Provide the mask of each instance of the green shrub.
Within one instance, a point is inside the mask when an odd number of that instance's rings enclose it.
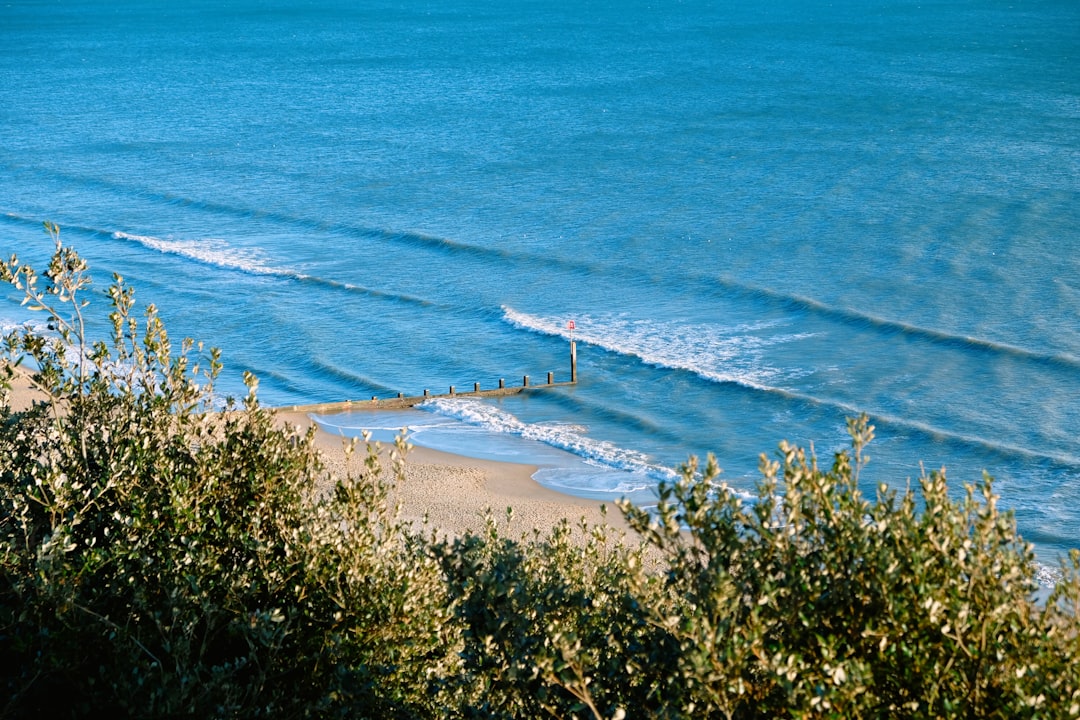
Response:
[[[13,717],[111,713],[134,716],[325,716],[340,710],[351,717],[411,717],[437,706],[425,687],[432,674],[452,672],[456,662],[444,622],[448,615],[438,566],[403,528],[387,501],[388,483],[372,447],[360,471],[340,480],[330,498],[316,498],[313,485],[324,471],[311,434],[277,426],[273,413],[257,405],[254,378],[242,407],[213,413],[213,382],[221,366],[214,350],[205,369],[189,368],[189,342],[176,355],[152,305],[141,323],[131,314],[133,295],[118,277],[111,288],[113,343],[87,345],[81,314],[89,281],[84,264],[51,227],[57,247],[42,289],[35,273],[12,258],[0,271],[48,314],[59,335],[51,341],[28,329],[8,336],[8,375],[23,371],[47,400],[22,413],[5,413],[0,432],[0,683]]]
[[[422,538],[400,521],[389,491],[403,476],[405,441],[399,438],[388,474],[375,447],[327,494],[315,492],[326,471],[310,431],[284,427],[257,400],[253,376],[244,402],[213,407],[220,357],[185,341],[176,353],[152,305],[141,321],[132,314],[134,296],[118,277],[110,288],[112,340],[89,344],[82,315],[89,281],[85,264],[47,225],[57,247],[43,280],[15,258],[0,263],[0,277],[22,289],[29,303],[47,313],[56,335],[24,329],[6,336],[0,391],[17,374],[33,383],[43,400],[18,413],[0,396],[0,686],[4,717],[97,716],[463,718],[483,717],[835,718],[1077,718],[1080,709],[1080,551],[1062,562],[1062,579],[1044,604],[1034,603],[1033,551],[1018,537],[1012,515],[998,509],[989,476],[951,499],[943,472],[926,475],[904,493],[881,487],[870,500],[858,488],[872,429],[865,417],[850,422],[853,451],[838,453],[827,471],[801,449],[781,443],[779,461],[762,460],[757,497],[747,504],[722,483],[713,457],[700,470],[692,458],[675,482],[661,483],[656,511],[619,504],[634,536],[616,538],[609,527],[559,525],[552,533],[510,540],[490,520],[486,531],[444,540]]]
[[[613,541],[610,527],[589,527],[582,520],[577,537],[566,520],[545,537],[536,533],[520,542],[501,537],[493,520],[489,519],[486,535],[470,535],[434,547],[445,570],[456,614],[464,630],[463,671],[454,681],[459,687],[464,716],[479,718],[564,717],[597,717],[652,716],[656,688],[649,683],[662,681],[664,673],[636,674],[635,665],[665,638],[646,622],[632,590],[646,580],[641,551]],[[674,658],[674,646],[665,656]]]
[[[1075,551],[1056,596],[1041,609],[1030,600],[1036,586],[1032,550],[1018,538],[1011,514],[999,512],[988,476],[958,503],[949,498],[943,471],[919,478],[919,490],[898,494],[881,486],[873,503],[857,489],[863,449],[874,434],[865,417],[849,422],[855,456],[840,452],[827,472],[800,449],[781,443],[779,463],[763,457],[756,501],[748,506],[717,480],[719,470],[711,457],[701,478],[691,462],[678,482],[663,485],[656,517],[626,505],[627,519],[667,558],[669,593],[655,597],[645,613],[677,641],[678,678],[668,699],[673,713],[699,717],[1074,717],[1080,714],[1080,681],[1075,662],[1080,655],[1076,606],[1080,592]]]

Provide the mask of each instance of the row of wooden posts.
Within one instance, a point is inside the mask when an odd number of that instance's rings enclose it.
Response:
[[[370,401],[360,401],[348,400],[343,402],[325,403],[312,405],[294,406],[285,409],[296,412],[330,413],[358,409],[396,409],[412,407],[426,401],[439,398],[484,397],[502,397],[535,390],[569,386],[577,384],[577,371],[576,342],[570,341],[570,382],[555,382],[554,372],[548,372],[546,384],[536,385],[531,383],[528,375],[524,376],[520,386],[507,386],[504,378],[500,378],[498,388],[483,390],[479,382],[474,383],[472,392],[458,392],[454,385],[449,386],[449,392],[445,394],[432,394],[429,389],[423,389],[423,395],[415,396],[406,396],[400,392],[396,397],[382,398],[373,395]]]

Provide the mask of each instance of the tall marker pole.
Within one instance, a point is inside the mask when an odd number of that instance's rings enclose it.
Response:
[[[576,347],[576,343],[573,338],[573,334],[575,329],[575,321],[571,319],[568,323],[568,328],[570,331],[570,349],[571,371],[571,383],[577,383],[577,368]]]

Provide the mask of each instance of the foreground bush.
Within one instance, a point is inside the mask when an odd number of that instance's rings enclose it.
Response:
[[[244,406],[210,413],[219,360],[213,351],[204,370],[188,367],[188,346],[176,355],[152,306],[141,323],[131,314],[133,295],[119,280],[111,287],[113,342],[87,345],[81,313],[88,280],[82,260],[57,240],[57,251],[43,281],[14,258],[0,270],[48,314],[59,335],[50,340],[28,329],[6,338],[12,357],[25,363],[45,402],[23,413],[5,413],[0,432],[0,697],[11,698],[6,710],[21,717],[113,714],[144,717],[319,716],[361,707],[370,718],[439,714],[425,687],[431,672],[452,674],[457,661],[444,637],[448,610],[438,567],[399,525],[386,497],[390,482],[371,453],[355,476],[341,479],[331,497],[317,498],[312,487],[323,471],[312,438],[277,426],[272,413],[256,404],[254,380]]]
[[[1078,611],[1077,553],[1054,598],[1040,610],[1028,599],[1037,588],[1032,550],[1018,539],[1012,517],[998,511],[988,477],[958,504],[948,498],[944,473],[921,478],[919,492],[894,493],[881,486],[873,503],[862,497],[857,482],[862,449],[873,433],[864,419],[850,422],[855,456],[840,452],[827,472],[801,450],[782,443],[779,463],[764,460],[756,501],[747,506],[725,488],[711,488],[718,471],[711,459],[700,481],[689,466],[678,483],[663,486],[656,519],[633,507],[624,508],[632,524],[662,550],[670,569],[665,593],[645,602],[645,614],[677,642],[678,690],[670,696],[678,713],[739,717],[771,715],[854,717],[1060,717],[1080,714]]]
[[[872,502],[858,491],[858,470],[873,430],[864,418],[850,422],[854,454],[840,453],[826,472],[800,449],[782,444],[780,462],[763,461],[756,501],[747,504],[717,480],[718,470],[712,458],[701,475],[690,462],[677,482],[661,484],[659,508],[651,513],[626,504],[622,508],[632,527],[646,539],[645,550],[614,552],[594,538],[582,546],[570,547],[560,534],[526,548],[496,536],[464,538],[442,554],[466,634],[465,675],[485,687],[484,716],[532,717],[549,710],[553,716],[762,718],[767,717],[1059,718],[1080,716],[1080,554],[1074,551],[1053,596],[1041,607],[1030,600],[1037,587],[1033,554],[1017,535],[1012,517],[998,510],[988,477],[957,503],[947,496],[944,473],[920,478],[918,490],[899,494],[882,487]],[[664,572],[650,572],[646,560],[659,554]]]
[[[917,488],[899,494],[881,486],[872,500],[861,495],[858,477],[873,430],[864,418],[850,422],[853,451],[837,454],[827,470],[800,449],[781,444],[779,461],[763,460],[756,500],[747,504],[719,481],[716,463],[684,466],[679,481],[661,484],[656,511],[620,506],[637,539],[618,539],[609,528],[559,526],[551,535],[509,539],[492,520],[485,532],[444,540],[423,538],[401,523],[389,497],[402,475],[403,441],[388,474],[373,449],[328,495],[315,490],[325,471],[310,434],[283,427],[257,402],[253,377],[245,401],[215,412],[213,386],[221,361],[211,350],[203,368],[189,365],[190,343],[175,353],[153,307],[139,321],[131,292],[118,277],[110,288],[112,339],[90,345],[83,324],[86,266],[49,225],[57,248],[43,281],[15,258],[0,264],[0,274],[48,314],[55,335],[26,329],[8,335],[3,373],[31,379],[45,400],[22,412],[0,401],[0,688],[3,716],[274,717],[720,717],[1080,717],[1080,552],[1062,564],[1062,580],[1045,603],[1034,604],[1034,560],[1009,514],[998,510],[989,477],[952,500],[943,473],[920,478]]]

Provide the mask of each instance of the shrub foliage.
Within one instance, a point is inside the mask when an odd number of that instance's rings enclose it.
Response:
[[[313,484],[323,470],[311,434],[277,426],[273,413],[257,404],[253,377],[244,403],[213,413],[213,383],[222,365],[213,350],[202,368],[189,367],[189,343],[176,355],[153,306],[141,321],[132,315],[133,295],[118,277],[110,288],[112,342],[87,345],[81,313],[88,284],[84,263],[54,233],[58,247],[43,281],[14,257],[0,271],[24,290],[30,302],[48,312],[57,337],[48,339],[29,329],[8,336],[9,375],[22,363],[46,401],[20,413],[7,412],[0,430],[0,593],[1,681],[13,715],[42,717],[110,711],[132,716],[323,716],[360,706],[371,718],[438,714],[425,687],[433,674],[452,674],[459,663],[447,639],[449,608],[438,564],[401,526],[387,500],[389,483],[372,448],[355,474],[339,481],[330,497],[316,497]]]
[[[879,486],[873,499],[863,496],[858,478],[873,431],[865,417],[848,422],[853,445],[823,470],[813,455],[782,442],[777,459],[762,458],[756,497],[747,502],[720,481],[715,460],[687,462],[677,481],[661,483],[654,511],[620,503],[631,533],[564,523],[551,533],[512,539],[490,518],[486,531],[442,540],[403,523],[391,501],[393,484],[403,479],[406,442],[399,438],[388,469],[378,446],[368,446],[326,494],[316,484],[327,472],[309,431],[284,426],[259,402],[251,375],[246,399],[214,405],[220,355],[186,341],[175,351],[153,305],[138,317],[132,290],[117,276],[108,289],[110,339],[91,343],[84,314],[91,285],[85,262],[47,225],[56,249],[42,277],[15,257],[0,263],[0,275],[49,318],[50,331],[26,327],[5,336],[0,429],[0,697],[9,698],[0,715],[14,717],[116,715],[147,717],[717,717],[1080,717],[1080,552],[1062,561],[1060,582],[1043,602],[1033,602],[1035,559],[985,477],[954,500],[943,472],[926,475],[904,493]],[[5,390],[15,377],[34,386],[42,400],[16,412]]]

